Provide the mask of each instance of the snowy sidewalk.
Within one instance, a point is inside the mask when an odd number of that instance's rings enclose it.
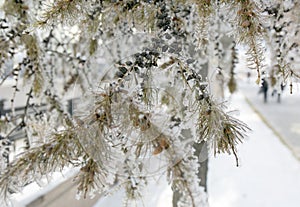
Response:
[[[300,85],[294,84],[293,94],[292,95],[289,93],[289,89],[288,85],[281,96],[281,103],[277,103],[277,96],[271,97],[271,89],[269,89],[268,94],[268,99],[267,103],[263,103],[263,94],[258,94],[259,87],[254,84],[247,84],[243,83],[245,84],[240,84],[241,91],[246,97],[248,102],[255,111],[259,114],[262,119],[274,132],[285,145],[293,152],[294,156],[300,160],[300,110],[299,106],[300,102]]]
[[[215,158],[211,158],[209,163],[208,184],[208,192],[210,207],[300,207],[300,162],[294,157],[289,149],[285,146],[282,143],[272,130],[263,123],[261,119],[245,101],[245,96],[241,93],[237,93],[232,98],[232,105],[240,112],[238,118],[246,123],[253,130],[249,134],[248,138],[239,147],[238,153],[241,163],[241,167],[236,167],[234,157],[226,155],[220,155]]]

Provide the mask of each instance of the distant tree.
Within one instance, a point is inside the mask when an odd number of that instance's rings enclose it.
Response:
[[[204,190],[199,184],[199,149],[195,150],[193,146],[204,143],[215,153],[228,153],[234,155],[238,164],[237,150],[236,145],[242,141],[249,127],[229,114],[224,105],[218,99],[210,82],[210,74],[217,76],[223,85],[228,85],[230,93],[236,90],[235,71],[237,60],[237,44],[246,45],[249,68],[257,71],[257,84],[260,80],[262,72],[266,71],[264,50],[275,47],[277,59],[276,81],[285,82],[299,76],[296,67],[296,57],[299,52],[298,40],[299,16],[299,3],[295,1],[241,0],[127,0],[123,1],[83,0],[27,0],[3,0],[0,16],[0,85],[5,84],[11,77],[14,81],[11,103],[12,112],[1,116],[0,124],[1,132],[1,154],[5,152],[11,136],[20,129],[25,131],[28,145],[27,150],[9,163],[3,162],[1,166],[0,184],[1,206],[6,204],[8,193],[19,191],[28,183],[65,168],[79,167],[80,171],[76,179],[78,183],[78,194],[84,198],[97,192],[109,193],[116,189],[123,188],[126,192],[125,204],[130,206],[131,201],[142,197],[142,190],[153,177],[165,174],[173,190],[181,195],[174,205],[183,206],[207,206],[207,200]],[[28,88],[24,111],[21,115],[14,112],[16,98],[24,88]],[[68,99],[80,98],[71,115],[69,111]],[[46,104],[47,110],[40,110],[40,103]],[[294,33],[288,34],[291,29]],[[288,39],[293,38],[293,43]]]
[[[299,31],[300,27],[299,22],[299,17],[296,13],[300,10],[298,2],[293,2],[291,5],[288,1],[284,3],[276,2],[276,3],[267,5],[264,10],[266,12],[271,16],[270,20],[265,25],[266,30],[268,31],[268,35],[266,41],[270,53],[272,58],[271,64],[267,71],[270,77],[271,86],[280,94],[284,86],[288,85],[291,94],[293,90],[293,83],[295,79],[299,79],[299,69],[297,65],[299,53]]]

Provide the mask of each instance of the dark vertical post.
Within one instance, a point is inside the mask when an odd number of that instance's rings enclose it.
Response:
[[[69,99],[68,102],[68,112],[72,117],[73,115],[73,99]]]
[[[1,99],[0,97],[0,116],[3,115],[4,115],[4,105],[5,99]]]

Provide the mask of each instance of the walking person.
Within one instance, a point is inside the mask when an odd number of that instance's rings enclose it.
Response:
[[[262,89],[262,90],[264,94],[264,103],[268,102],[267,101],[267,97],[268,87],[268,83],[265,79],[264,77],[262,80],[262,87],[261,85]]]

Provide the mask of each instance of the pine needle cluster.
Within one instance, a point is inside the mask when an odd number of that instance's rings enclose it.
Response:
[[[27,142],[26,150],[5,165],[1,165],[0,186],[0,197],[6,199],[10,193],[18,192],[27,184],[66,168],[80,168],[75,180],[78,184],[78,195],[83,197],[92,196],[96,193],[107,195],[119,189],[126,189],[125,205],[130,206],[134,200],[142,198],[142,192],[151,178],[164,174],[174,191],[178,191],[181,195],[177,206],[206,206],[207,198],[197,176],[199,166],[198,157],[194,155],[193,143],[206,142],[213,153],[227,153],[235,155],[238,166],[237,145],[242,142],[249,128],[243,123],[227,112],[224,104],[218,102],[209,89],[211,83],[207,82],[207,65],[215,59],[215,55],[210,48],[218,43],[218,61],[229,53],[234,67],[235,49],[221,51],[221,32],[219,38],[209,32],[223,29],[232,30],[231,34],[222,34],[249,48],[247,52],[249,67],[257,71],[259,82],[261,72],[265,69],[264,60],[264,41],[266,29],[262,19],[266,5],[255,0],[175,0],[169,1],[153,0],[149,1],[143,0],[108,1],[92,0],[19,1],[7,0],[3,4],[4,18],[0,20],[0,48],[1,84],[5,83],[11,76],[14,81],[14,92],[11,104],[22,89],[19,80],[23,80],[28,88],[24,109],[21,115],[15,112],[13,103],[11,112],[1,115],[0,123],[1,133],[1,143],[7,143],[16,132],[24,129]],[[282,66],[289,65],[289,77],[300,76],[285,60],[286,56],[280,51],[278,61],[279,69],[286,80],[286,73]],[[67,97],[73,97],[75,93],[80,104],[72,106],[71,114]],[[41,103],[45,104],[45,109],[41,109]],[[0,146],[2,152],[6,146]],[[299,48],[295,45],[288,48]]]

